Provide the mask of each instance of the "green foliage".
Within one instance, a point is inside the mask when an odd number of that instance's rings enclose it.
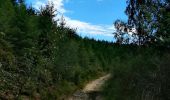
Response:
[[[19,0],[19,4],[13,0],[0,0],[0,99],[27,99],[27,98],[39,100],[54,99],[61,100],[73,92],[77,89],[82,87],[86,82],[106,72],[108,72],[112,69],[114,73],[114,79],[117,81],[111,82],[115,88],[110,88],[107,91],[111,91],[108,95],[108,99],[114,93],[115,99],[121,100],[127,97],[127,99],[136,98],[140,98],[146,88],[146,94],[151,92],[154,95],[161,94],[161,98],[169,99],[168,92],[169,94],[169,79],[166,77],[169,76],[169,68],[164,65],[169,66],[169,54],[166,59],[164,56],[166,53],[162,56],[160,56],[165,49],[163,47],[161,52],[157,52],[153,49],[145,49],[141,50],[138,48],[145,48],[132,45],[119,45],[102,41],[96,41],[92,39],[85,38],[83,39],[76,34],[75,30],[65,26],[64,18],[62,16],[59,26],[57,21],[54,21],[55,11],[53,4],[48,4],[38,12],[31,8],[27,8],[23,0]],[[164,30],[164,25],[169,23],[169,13],[162,14],[166,20],[162,20],[161,29]],[[161,93],[154,88],[161,85]],[[147,19],[150,19],[150,14],[147,14]],[[128,44],[125,40],[122,44]],[[164,33],[170,29],[168,27]],[[112,85],[108,84],[108,86],[111,87]],[[161,81],[160,84],[157,79]],[[152,88],[148,88],[149,85]],[[142,86],[142,89],[138,88]]]
[[[154,50],[156,48],[148,48],[142,49],[144,48],[139,48],[136,52],[135,56],[132,52],[132,55],[128,54],[124,55],[124,59],[119,58],[118,56],[115,60],[113,71],[113,77],[107,83],[104,88],[104,92],[103,93],[106,99],[107,100],[167,100],[170,98],[168,94],[170,93],[169,88],[170,88],[168,84],[169,80],[169,74],[168,74],[170,70],[169,67],[169,58],[170,60],[169,52],[163,51],[158,49]],[[160,56],[159,52],[164,52],[164,54]]]
[[[49,4],[42,8],[41,8],[40,12],[35,12],[34,8],[27,8],[23,1],[19,1],[19,4],[13,0],[6,0],[5,2],[0,1],[0,65],[0,99],[22,99],[26,98],[35,99],[40,98],[45,100],[50,97],[50,99],[61,99],[72,92],[76,89],[82,87],[84,83],[103,73],[104,71],[108,70],[106,63],[109,64],[107,58],[108,52],[101,54],[105,49],[101,49],[102,46],[109,45],[109,43],[97,42],[93,40],[83,39],[76,34],[75,30],[65,26],[64,23],[64,18],[61,19],[61,25],[58,25],[54,19],[55,11],[53,4]],[[100,63],[100,59],[106,60],[101,62]]]
[[[170,23],[169,17],[170,9],[170,2],[167,0],[131,0],[127,0],[127,6],[126,11],[125,11],[128,16],[128,25],[132,26],[133,27],[137,30],[138,42],[139,45],[151,43],[158,42],[158,41],[163,43],[161,44],[167,43],[169,43],[169,28],[170,30],[168,23]],[[164,44],[166,45],[168,44]]]

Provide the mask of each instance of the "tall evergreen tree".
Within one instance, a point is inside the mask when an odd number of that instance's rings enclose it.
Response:
[[[55,41],[54,38],[55,34],[53,33],[56,33],[56,25],[57,25],[55,21],[54,20],[56,9],[55,11],[54,6],[53,4],[49,4],[47,5],[43,8],[41,8],[39,15],[39,19],[38,26],[40,31],[39,38],[38,42],[39,48],[43,54],[47,56],[47,57],[51,55],[53,51],[51,51],[53,47],[53,41]]]

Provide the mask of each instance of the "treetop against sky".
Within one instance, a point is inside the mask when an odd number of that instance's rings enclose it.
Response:
[[[26,4],[29,5],[31,5],[37,9],[49,2],[53,2],[55,7],[60,13],[58,16],[64,15],[67,25],[73,28],[77,29],[78,34],[82,36],[83,37],[87,36],[88,37],[97,39],[102,40],[113,41],[113,33],[115,29],[114,28],[113,23],[116,19],[120,19],[126,21],[127,19],[127,17],[124,12],[126,7],[126,0],[26,0]]]

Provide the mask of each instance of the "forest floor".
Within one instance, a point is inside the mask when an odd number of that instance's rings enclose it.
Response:
[[[87,84],[86,85],[84,88],[84,89],[77,91],[70,97],[67,99],[65,100],[103,100],[101,95],[102,87],[105,83],[106,81],[110,79],[111,75],[112,74],[109,74],[105,75],[101,77],[99,77],[99,78],[92,81]]]

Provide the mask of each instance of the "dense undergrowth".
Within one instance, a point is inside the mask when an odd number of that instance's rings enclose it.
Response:
[[[104,87],[103,94],[106,100],[169,100],[170,98],[170,84],[169,86],[170,78],[169,80],[170,72],[170,54],[169,49],[163,49],[163,47],[151,47],[147,48],[139,47],[135,48],[135,50],[134,47],[130,49],[125,48],[123,49],[124,51],[119,52],[113,59],[114,62],[112,72],[113,77],[108,81]]]

